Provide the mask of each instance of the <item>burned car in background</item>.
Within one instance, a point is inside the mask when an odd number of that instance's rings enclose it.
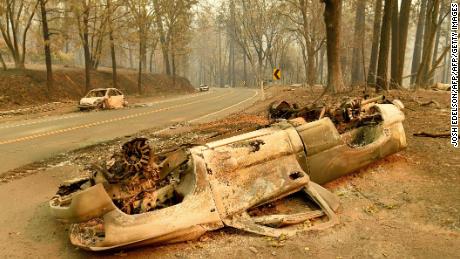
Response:
[[[89,91],[79,102],[78,108],[81,110],[102,109],[111,109],[122,108],[128,105],[125,97],[121,91],[115,88],[98,88]]]
[[[201,84],[199,88],[200,93],[201,92],[205,91],[209,91],[209,86],[205,84]]]
[[[206,232],[227,226],[270,237],[290,236],[302,231],[330,227],[338,222],[337,212],[339,205],[337,197],[320,185],[350,173],[377,160],[402,150],[407,146],[403,125],[404,115],[395,104],[363,101],[336,112],[336,116],[354,116],[341,119],[322,116],[311,123],[301,117],[279,121],[262,129],[188,148],[181,148],[166,153],[154,154],[151,143],[145,138],[138,138],[128,142],[105,164],[93,166],[90,177],[74,180],[61,186],[50,202],[52,214],[59,220],[72,223],[70,237],[71,243],[81,248],[95,251],[152,244],[165,244],[195,239]],[[280,211],[268,205],[283,202],[288,211]],[[300,202],[293,202],[292,196],[300,198]]]

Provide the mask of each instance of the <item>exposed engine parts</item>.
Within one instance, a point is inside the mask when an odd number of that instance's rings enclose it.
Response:
[[[338,104],[299,108],[298,104],[291,104],[286,101],[272,103],[269,108],[269,119],[292,119],[301,117],[308,122],[314,121],[328,116],[336,126],[339,132],[342,133],[357,127],[378,123],[382,121],[381,115],[377,112],[368,112],[372,105],[369,104],[393,104],[403,109],[402,103],[398,100],[390,101],[383,96],[380,96],[372,98],[347,98],[342,102]]]
[[[128,172],[138,172],[147,166],[150,158],[151,149],[148,143],[148,139],[144,138],[137,138],[133,140],[126,143],[122,146],[124,170]]]
[[[137,214],[172,205],[180,201],[182,197],[174,192],[174,188],[180,181],[179,175],[182,169],[181,165],[186,164],[189,159],[189,155],[185,150],[181,149],[165,154],[160,154],[154,155],[147,139],[145,138],[137,138],[127,142],[123,145],[120,152],[115,153],[112,157],[106,164],[98,165],[94,164],[91,168],[92,173],[90,178],[85,180],[80,180],[60,187],[57,194],[62,197],[91,186],[102,183],[107,191],[108,191],[113,202],[119,209],[128,214]]]

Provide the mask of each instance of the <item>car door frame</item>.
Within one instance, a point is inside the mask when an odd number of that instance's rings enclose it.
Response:
[[[109,108],[119,108],[123,107],[123,100],[124,98],[122,93],[116,89],[108,89],[107,96],[107,101]]]

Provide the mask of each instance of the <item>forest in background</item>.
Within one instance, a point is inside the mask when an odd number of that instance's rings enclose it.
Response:
[[[142,93],[142,73],[163,73],[169,75],[186,77],[196,85],[205,84],[216,86],[254,86],[271,79],[273,68],[281,68],[284,84],[303,83],[310,85],[323,84],[331,92],[339,92],[351,87],[366,85],[382,90],[387,89],[427,87],[435,82],[448,82],[449,60],[449,28],[450,2],[445,0],[348,0],[233,0],[211,1],[177,0],[0,0],[0,66],[4,69],[25,69],[27,64],[47,64],[47,91],[53,91],[53,79],[52,66],[81,67],[85,72],[85,84],[87,89],[91,89],[91,72],[101,67],[112,67],[113,86],[117,87],[117,67],[138,70],[138,92]]]

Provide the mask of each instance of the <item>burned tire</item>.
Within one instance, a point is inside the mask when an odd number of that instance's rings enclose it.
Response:
[[[101,102],[97,105],[97,109],[103,110],[107,109],[108,106],[106,100],[105,100]]]

